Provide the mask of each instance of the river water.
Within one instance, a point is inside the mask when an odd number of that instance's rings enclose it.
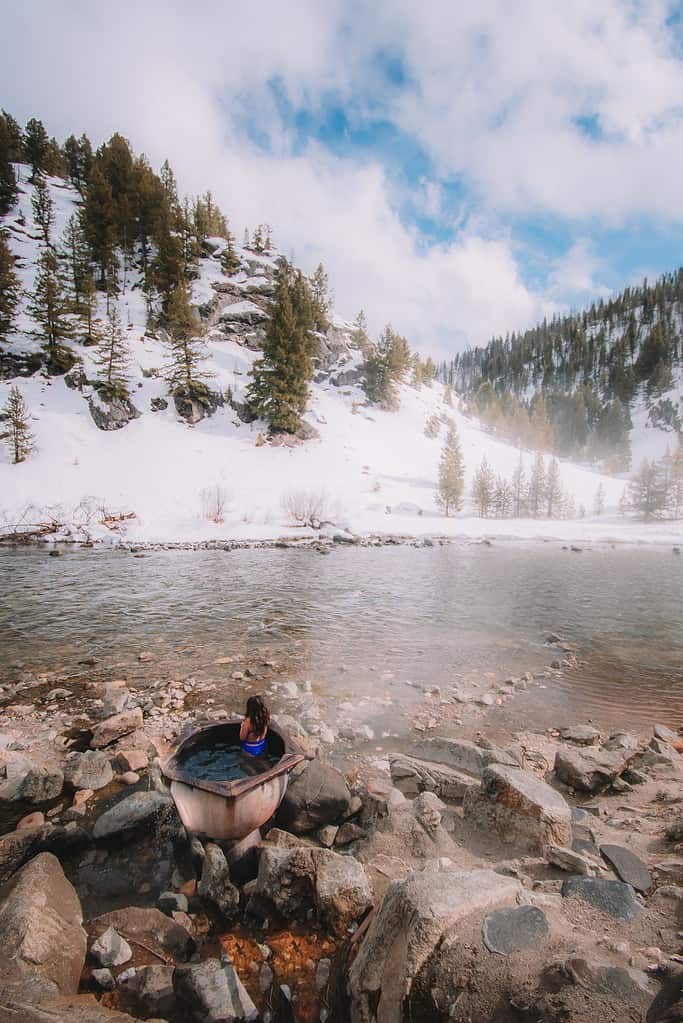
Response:
[[[557,654],[544,640],[553,631],[577,646],[580,665],[505,706],[506,720],[518,727],[592,719],[599,723],[643,727],[655,721],[678,727],[683,721],[683,559],[665,548],[607,547],[574,553],[555,543],[512,543],[487,546],[463,543],[439,547],[338,548],[326,557],[310,549],[219,551],[149,551],[141,558],[124,551],[72,549],[56,559],[42,549],[0,550],[0,675],[22,668],[70,668],[89,657],[110,668],[134,663],[140,650],[152,651],[157,671],[207,673],[220,657],[255,650],[287,658],[297,676],[329,701],[353,703],[381,690],[398,705],[432,684],[444,688],[472,678],[491,685],[508,675],[545,668]]]

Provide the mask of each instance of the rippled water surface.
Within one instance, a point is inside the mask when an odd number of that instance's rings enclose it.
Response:
[[[608,548],[571,553],[555,543],[414,548],[340,549],[325,557],[311,550],[154,551],[141,558],[117,551],[72,550],[55,559],[38,550],[0,550],[0,657],[4,667],[18,662],[30,667],[67,665],[91,656],[112,664],[149,649],[161,663],[199,670],[224,655],[256,648],[288,653],[327,694],[346,699],[373,691],[380,677],[396,677],[415,685],[452,683],[473,673],[492,678],[546,665],[555,656],[544,640],[550,630],[578,645],[582,665],[518,705],[511,715],[545,714],[647,724],[656,719],[677,726],[683,722],[683,560],[668,549]]]

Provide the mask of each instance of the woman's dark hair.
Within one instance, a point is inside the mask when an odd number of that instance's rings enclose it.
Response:
[[[254,735],[260,736],[265,732],[269,724],[270,718],[270,713],[261,696],[257,695],[248,698],[246,708],[246,715],[252,723]]]

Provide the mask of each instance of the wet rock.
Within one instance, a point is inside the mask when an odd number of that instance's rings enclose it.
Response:
[[[564,898],[576,898],[588,903],[597,909],[616,918],[628,920],[635,918],[642,908],[636,898],[632,887],[620,881],[598,878],[570,877],[563,883],[561,893]]]
[[[3,749],[0,753],[0,802],[5,801],[10,802],[23,801],[33,803],[42,803],[58,797],[62,791],[65,778],[60,767],[53,763],[34,760],[20,753]]]
[[[83,928],[80,902],[74,888],[66,878],[57,859],[48,852],[36,856],[16,873],[5,890],[0,909],[0,930],[3,952],[0,962],[0,988],[5,996],[8,988],[18,997],[29,994],[31,989],[40,988],[44,994],[69,994],[77,991],[86,955],[86,936]]]
[[[573,725],[560,730],[560,735],[563,740],[582,746],[593,746],[599,743],[600,737],[600,732],[591,726],[587,725]]]
[[[301,770],[292,772],[286,792],[277,814],[277,821],[280,826],[297,834],[301,834],[335,822],[347,813],[350,805],[350,793],[344,776],[336,768],[316,759],[302,765]]]
[[[600,846],[600,853],[614,869],[620,879],[642,893],[648,892],[652,886],[652,878],[644,863],[630,850],[618,845],[606,844]]]
[[[99,749],[110,745],[118,740],[142,727],[143,723],[143,714],[141,708],[137,707],[114,715],[102,721],[93,727],[90,745],[92,749]]]
[[[314,905],[319,922],[336,933],[343,933],[349,925],[359,919],[372,903],[372,894],[362,865],[353,856],[343,856],[326,849],[311,847],[288,849],[262,846],[258,876],[249,904],[249,911],[258,916],[267,916],[274,913],[287,920],[304,917],[310,907]]]
[[[173,978],[173,987],[178,1000],[184,1008],[187,1023],[240,1023],[257,1020],[260,1016],[233,967],[227,960],[208,959],[203,962],[176,969]]]
[[[172,1018],[175,1014],[176,1000],[173,984],[174,965],[155,964],[137,968],[132,975],[119,985],[120,1006],[133,1016],[147,1019],[154,1017]]]
[[[428,761],[401,754],[390,758],[391,779],[408,791],[418,792],[427,791],[436,793],[440,798],[455,802],[462,800],[467,789],[477,784],[476,778],[454,767]]]
[[[111,925],[102,934],[90,947],[90,953],[101,967],[109,968],[123,965],[132,958],[132,951],[130,946]]]
[[[94,750],[90,750],[82,753],[73,751],[68,757],[64,769],[64,775],[65,781],[76,789],[88,789],[96,791],[110,784],[113,779],[113,773],[109,759],[106,754]]]
[[[517,768],[495,765],[484,769],[480,789],[470,789],[465,795],[464,804],[465,817],[483,827],[494,829],[501,840],[532,850],[541,850],[548,845],[568,846],[571,842],[571,811],[563,797],[538,777]]]
[[[572,788],[591,793],[599,792],[613,783],[629,765],[632,757],[625,752],[611,752],[604,749],[587,748],[583,750],[564,748],[558,750],[555,757],[554,769],[556,777]]]
[[[549,933],[548,921],[544,913],[535,906],[519,906],[495,911],[484,918],[482,930],[482,938],[485,946],[491,952],[505,956],[530,947],[538,947]]]
[[[361,1020],[379,1019],[388,1023],[398,1023],[405,1018],[403,1010],[415,979],[433,955],[445,935],[463,919],[476,911],[485,911],[515,899],[521,888],[519,882],[489,870],[458,871],[431,869],[411,874],[405,881],[391,884],[362,942],[349,974],[351,1018]]]
[[[171,799],[156,792],[135,792],[121,800],[98,818],[93,829],[93,837],[97,840],[119,839],[135,832],[142,827],[151,827],[157,821],[173,811],[173,803]]]
[[[181,961],[187,961],[195,950],[196,946],[193,938],[184,927],[170,919],[157,909],[145,909],[138,907],[128,907],[102,915],[89,922],[87,930],[94,941],[111,926],[132,945],[141,942],[161,959],[166,959],[164,952]]]
[[[222,850],[215,843],[207,843],[205,847],[205,857],[203,863],[201,877],[197,887],[198,894],[214,904],[223,916],[229,919],[233,919],[239,911],[239,890],[231,883],[228,863]]]
[[[556,846],[548,846],[545,851],[545,857],[549,863],[568,873],[585,876],[596,876],[601,873],[601,865],[589,855],[569,848]]]

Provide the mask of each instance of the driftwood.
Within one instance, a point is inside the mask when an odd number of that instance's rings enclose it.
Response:
[[[44,523],[28,529],[18,529],[12,532],[0,535],[0,543],[10,542],[13,543],[26,543],[44,536],[56,533],[60,527],[60,524],[56,522]]]

